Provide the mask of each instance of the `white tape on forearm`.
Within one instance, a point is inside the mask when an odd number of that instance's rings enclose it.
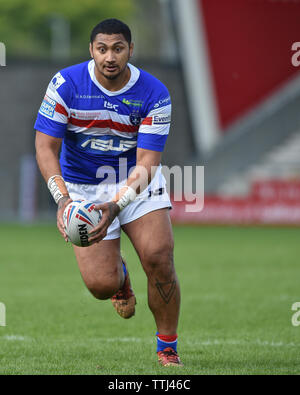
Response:
[[[121,212],[130,202],[131,202],[135,200],[137,194],[136,193],[133,188],[132,188],[129,186],[125,186],[127,189],[125,193],[122,196],[116,203],[119,207]]]
[[[64,197],[68,196],[68,193],[63,177],[59,175],[55,175],[51,177],[50,177],[47,183],[48,188],[54,199],[57,204],[62,197]]]

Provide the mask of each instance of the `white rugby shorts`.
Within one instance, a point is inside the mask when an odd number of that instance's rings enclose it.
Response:
[[[142,193],[138,195],[136,199],[123,209],[108,228],[107,235],[103,240],[119,239],[121,232],[121,226],[137,219],[148,213],[159,209],[172,207],[171,202],[166,187],[166,181],[161,171],[161,168],[158,168],[154,177],[149,185]],[[87,200],[94,203],[99,204],[107,202],[111,200],[126,182],[126,179],[117,184],[110,184],[103,182],[97,185],[83,184],[77,184],[66,182],[67,189],[72,200]]]

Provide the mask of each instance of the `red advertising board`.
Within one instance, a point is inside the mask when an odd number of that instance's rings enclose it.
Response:
[[[173,202],[173,208],[171,214],[172,222],[180,224],[216,224],[245,225],[261,224],[270,225],[300,225],[300,202],[284,201],[271,201],[267,202],[255,200],[254,198],[249,198],[239,199],[235,198],[227,199],[207,196],[205,199],[204,208],[201,212],[195,213],[188,213],[185,209],[186,204],[191,204],[186,202]]]
[[[300,203],[300,180],[268,180],[266,181],[257,181],[252,184],[252,196],[253,198],[265,201],[269,200],[274,201],[279,201]]]
[[[285,181],[281,180],[270,180],[268,181],[258,181],[253,184],[251,193],[247,196],[242,198],[227,198],[215,196],[205,196],[203,210],[191,213],[187,212],[186,207],[191,204],[191,201],[172,201],[173,205],[173,210],[171,210],[171,216],[174,223],[203,224],[242,224],[246,225],[257,224],[280,225],[300,225],[300,180]]]

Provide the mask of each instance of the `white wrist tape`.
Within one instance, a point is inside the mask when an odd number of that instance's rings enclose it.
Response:
[[[125,186],[120,189],[124,188],[128,188],[127,189],[125,192],[116,203],[119,207],[121,212],[130,202],[131,202],[135,200],[137,194],[136,193],[133,188],[132,188],[129,186]]]
[[[51,177],[50,177],[47,183],[48,188],[54,199],[57,204],[59,200],[63,197],[69,196],[63,177],[59,175],[55,175]]]

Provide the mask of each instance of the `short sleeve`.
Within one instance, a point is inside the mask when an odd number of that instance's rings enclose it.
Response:
[[[139,129],[137,143],[137,147],[161,152],[163,151],[169,133],[171,120],[171,99],[169,94],[165,86],[164,89],[160,89],[159,95],[155,95],[155,100],[156,101],[152,102],[150,110],[147,115],[143,120]]]
[[[63,138],[66,130],[70,113],[69,107],[72,94],[72,90],[70,85],[62,74],[59,71],[53,78],[49,84],[40,108],[38,114],[34,127],[37,130],[53,137]]]

